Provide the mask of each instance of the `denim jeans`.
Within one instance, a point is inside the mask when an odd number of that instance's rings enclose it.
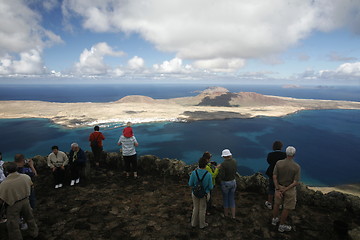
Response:
[[[222,181],[221,183],[221,187],[223,198],[223,202],[224,208],[234,208],[235,206],[235,199],[236,181],[234,180],[230,181]]]

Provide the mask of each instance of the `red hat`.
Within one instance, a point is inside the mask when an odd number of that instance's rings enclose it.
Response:
[[[127,127],[125,128],[124,128],[123,132],[123,136],[129,138],[133,136],[134,136],[133,132],[131,127]]]

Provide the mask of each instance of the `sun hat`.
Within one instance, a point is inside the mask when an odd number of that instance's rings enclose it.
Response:
[[[229,149],[224,149],[222,152],[222,153],[221,157],[225,157],[232,156],[232,155]]]

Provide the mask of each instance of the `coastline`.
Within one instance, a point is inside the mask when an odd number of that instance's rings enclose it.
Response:
[[[76,128],[116,122],[125,123],[129,121],[135,123],[167,122],[171,122],[232,119],[237,118],[276,117],[281,117],[305,110],[340,109],[360,110],[360,102],[329,100],[299,99],[266,95],[251,92],[229,93],[227,89],[219,88],[209,89],[194,97],[188,97],[164,99],[154,99],[146,96],[134,95],[125,97],[115,102],[97,103],[86,102],[72,103],[64,103],[37,101],[0,101],[0,119],[39,118],[44,118],[48,119],[54,123],[69,128]]]
[[[360,197],[360,183],[356,184],[348,184],[336,186],[330,187],[313,187],[309,186],[308,188],[315,191],[319,191],[323,193],[324,194],[334,191],[346,194],[354,195],[355,196]]]

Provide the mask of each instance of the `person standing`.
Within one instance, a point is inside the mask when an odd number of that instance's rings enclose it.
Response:
[[[85,167],[87,159],[85,152],[81,149],[77,143],[72,143],[70,152],[69,156],[69,160],[71,173],[71,179],[70,186],[74,186],[74,185],[79,183],[80,181],[81,172]]]
[[[269,165],[266,171],[266,174],[269,178],[268,197],[267,202],[266,200],[265,205],[268,209],[272,209],[275,191],[275,188],[273,180],[273,171],[277,161],[282,160],[286,158],[286,153],[281,151],[283,145],[281,141],[275,141],[272,146],[273,152],[268,153],[267,157],[267,161]]]
[[[133,173],[133,177],[135,178],[139,177],[137,175],[137,156],[135,147],[139,145],[133,133],[130,121],[129,123],[128,121],[127,126],[123,131],[123,133],[120,137],[117,144],[120,146],[121,144],[122,146],[122,153],[125,165],[126,176],[127,178],[129,177],[131,172]]]
[[[25,159],[25,156],[22,154],[16,154],[14,158],[14,162],[16,163],[17,167],[17,172],[19,173],[28,175],[31,179],[33,181],[35,180],[33,179],[37,176],[37,172],[34,166],[33,160],[31,159]],[[34,210],[36,203],[36,198],[34,186],[32,185],[31,189],[31,193],[29,197],[30,205]],[[23,228],[26,228],[26,226],[23,226]]]
[[[275,166],[273,173],[273,178],[276,191],[275,194],[275,203],[273,211],[272,225],[276,226],[279,221],[278,214],[279,216],[279,208],[280,204],[283,204],[283,208],[280,219],[280,223],[278,228],[278,232],[291,231],[292,227],[285,224],[287,218],[290,211],[295,209],[296,203],[296,186],[299,182],[300,178],[300,173],[301,169],[299,165],[294,161],[296,150],[293,146],[286,147],[286,159],[278,161]]]
[[[235,193],[236,187],[237,187],[235,178],[236,176],[237,169],[236,160],[233,159],[231,153],[229,149],[224,149],[221,156],[225,159],[221,165],[219,172],[219,176],[221,180],[221,187],[223,198],[224,216],[226,217],[230,217],[234,219],[235,219]]]
[[[216,162],[210,162],[212,155],[210,152],[204,152],[202,158],[206,159],[207,162],[206,167],[205,169],[211,174],[212,178],[212,183],[215,188],[216,178],[219,172],[219,167],[222,165],[217,165]],[[212,206],[212,189],[209,193],[210,196],[207,205],[207,213],[209,216]]]
[[[103,149],[103,145],[102,141],[106,139],[105,138],[103,134],[98,130],[100,130],[99,126],[95,126],[94,128],[94,132],[91,133],[89,137],[90,144],[94,157],[94,161],[96,166],[98,167],[100,163],[101,158]]]
[[[7,226],[9,239],[14,240],[19,240],[23,239],[19,226],[19,221],[21,215],[27,223],[29,235],[35,239],[38,235],[38,228],[33,215],[32,209],[29,203],[28,199],[30,194],[32,183],[31,179],[28,175],[24,174],[19,174],[17,171],[17,166],[15,162],[11,162],[7,165],[6,169],[9,174],[5,180],[0,184],[0,199],[5,202],[8,206],[6,211],[7,221]]]
[[[3,167],[4,161],[2,159],[2,154],[0,151],[0,184],[4,181],[6,177],[5,174],[4,165]],[[5,214],[5,210],[6,208],[5,203],[0,203],[0,224],[3,223],[5,223],[7,220]]]
[[[198,169],[195,170],[191,173],[188,185],[193,188],[192,192],[193,208],[192,216],[191,221],[191,226],[194,227],[198,226],[202,229],[208,226],[208,223],[205,222],[206,209],[207,201],[210,197],[209,193],[213,187],[211,174],[208,174],[208,171],[205,169],[208,161],[204,158],[200,158],[198,165]],[[194,195],[194,187],[198,185],[201,180],[201,184],[203,191],[207,194],[200,198]]]
[[[52,170],[54,178],[55,189],[60,188],[63,186],[65,175],[65,166],[68,164],[69,160],[66,154],[58,149],[58,146],[52,146],[52,154],[51,152],[48,156],[47,164]]]
[[[4,161],[2,159],[2,154],[0,151],[0,183],[5,180],[6,176],[5,175],[4,166],[3,168]]]

